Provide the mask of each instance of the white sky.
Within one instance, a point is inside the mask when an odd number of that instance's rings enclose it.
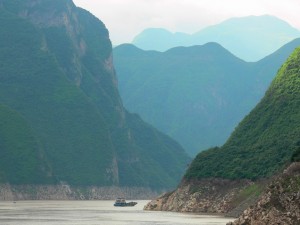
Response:
[[[284,20],[294,27],[300,30],[300,0],[73,0],[76,5],[89,11],[101,20],[108,28],[113,45],[131,42],[134,37],[143,30],[150,27],[165,28],[173,32],[177,32],[194,33],[207,26],[216,24],[232,17],[239,17],[253,15],[262,15],[267,14],[272,15]]]

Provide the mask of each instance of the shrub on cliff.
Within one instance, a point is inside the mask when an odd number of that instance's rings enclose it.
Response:
[[[294,162],[300,162],[300,147],[298,147],[293,154],[291,158],[291,161]]]

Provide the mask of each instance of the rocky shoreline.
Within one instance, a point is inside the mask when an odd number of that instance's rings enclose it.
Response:
[[[256,198],[253,194],[249,194],[245,197],[239,195],[245,190],[255,184],[252,181],[246,180],[233,181],[224,179],[206,179],[204,180],[190,182],[186,181],[182,182],[176,190],[172,192],[166,193],[153,200],[145,206],[144,210],[167,211],[185,212],[202,213],[208,213],[227,214],[231,217],[238,217],[249,205],[241,203],[247,203]],[[231,214],[227,213],[231,212]]]
[[[253,224],[258,225],[274,224],[295,225],[300,225],[300,162],[291,164],[284,172],[281,176],[276,177],[266,189],[256,204],[250,207],[244,211],[236,221],[226,224],[228,225],[249,225]]]
[[[277,224],[296,225],[300,224],[300,162],[295,162],[288,167],[283,173],[273,178],[270,182],[259,185],[248,180],[242,180],[236,181],[221,179],[209,179],[191,182],[183,181],[175,191],[165,193],[148,203],[143,209],[147,210],[189,212],[198,213],[221,214],[238,219],[226,225],[254,225]],[[159,194],[147,188],[135,187],[73,187],[67,184],[53,185],[18,185],[0,184],[0,201],[7,201],[34,200],[110,200],[121,196],[130,199],[152,199]],[[262,193],[258,187],[265,188]]]
[[[159,193],[148,188],[136,187],[118,187],[114,186],[110,187],[98,187],[94,186],[86,187],[73,187],[67,184],[51,185],[20,185],[0,184],[0,201],[9,201],[32,200],[110,200],[115,199],[118,197],[123,197],[127,199],[152,199],[159,195]]]
[[[281,174],[276,176],[269,180],[258,181],[254,182],[247,180],[236,180],[236,181],[220,179],[205,179],[191,182],[183,181],[175,191],[166,193],[148,203],[144,208],[146,210],[169,211],[185,212],[219,214],[230,217],[237,218],[234,222],[231,222],[226,225],[264,225],[269,224],[300,225],[300,162],[294,162]]]

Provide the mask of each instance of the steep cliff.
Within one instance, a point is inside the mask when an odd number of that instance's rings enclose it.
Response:
[[[86,11],[75,6],[71,0],[0,0],[0,86],[1,120],[6,122],[1,123],[0,154],[0,182],[15,184],[54,184],[62,182],[73,185],[124,186],[132,186],[158,188],[169,188],[176,185],[189,159],[180,145],[151,126],[145,123],[136,115],[129,114],[123,106],[118,92],[112,53],[112,49],[108,31],[101,21]]]

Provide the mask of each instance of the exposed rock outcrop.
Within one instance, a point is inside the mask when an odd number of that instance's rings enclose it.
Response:
[[[67,184],[53,185],[18,185],[0,184],[0,201],[35,200],[110,200],[115,199],[120,196],[129,199],[150,199],[159,194],[147,188],[133,187],[118,187],[114,186],[110,187],[98,187],[94,186],[86,187],[74,187]]]
[[[258,202],[252,207],[246,209],[240,217],[235,221],[227,224],[230,225],[272,225],[276,224],[293,225],[300,225],[300,163],[294,163],[285,170],[282,175],[274,179],[274,180],[267,188],[264,194],[260,198]]]
[[[190,182],[182,182],[180,186],[174,192],[170,192],[162,195],[156,199],[147,204],[144,209],[147,210],[167,211],[190,212],[213,213],[227,213],[235,207],[234,201],[236,200],[240,192],[254,183],[247,180],[237,181],[233,181],[222,179],[208,179],[204,180]]]

